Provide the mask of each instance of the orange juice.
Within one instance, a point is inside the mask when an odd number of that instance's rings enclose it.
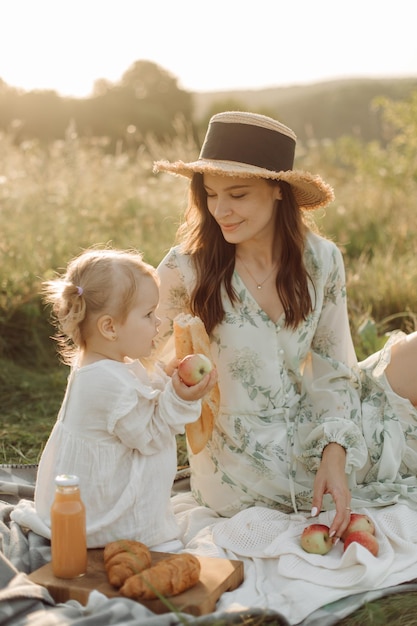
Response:
[[[56,485],[55,498],[51,508],[51,539],[52,569],[55,576],[61,578],[73,578],[82,576],[86,573],[87,567],[86,520],[85,506],[81,500],[78,477],[71,475],[60,475],[55,478]]]

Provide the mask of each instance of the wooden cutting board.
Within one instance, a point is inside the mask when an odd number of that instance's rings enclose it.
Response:
[[[244,576],[243,561],[198,556],[201,566],[200,580],[194,587],[181,594],[169,598],[169,602],[177,610],[196,616],[208,614],[215,611],[217,601],[225,591],[236,589],[242,583]],[[29,575],[30,580],[47,588],[52,597],[57,603],[75,600],[84,605],[87,604],[89,595],[92,590],[97,590],[109,598],[120,596],[119,591],[108,583],[103,561],[103,549],[89,549],[88,554],[88,566],[86,576],[74,579],[59,579],[53,575],[51,563],[47,564]],[[154,613],[159,614],[170,612],[172,608],[159,599],[139,601]],[[170,553],[152,552],[152,566],[160,560],[169,557]]]

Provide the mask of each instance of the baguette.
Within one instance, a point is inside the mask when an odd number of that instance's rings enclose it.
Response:
[[[136,600],[148,600],[155,599],[162,595],[167,597],[177,595],[194,586],[199,580],[201,568],[200,561],[194,555],[187,553],[177,554],[160,561],[153,566],[140,573],[134,575],[128,578],[120,590],[121,595],[128,598]]]
[[[173,323],[176,357],[180,360],[189,354],[198,353],[203,354],[212,361],[210,342],[203,322],[199,317],[188,314],[182,313],[175,318]],[[215,420],[218,414],[220,403],[220,393],[218,384],[217,383],[203,399],[200,418],[195,422],[186,424],[185,428],[188,441],[191,451],[195,454],[199,453],[205,446],[211,437]]]

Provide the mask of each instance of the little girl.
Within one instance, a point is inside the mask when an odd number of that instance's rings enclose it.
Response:
[[[85,252],[70,262],[65,275],[44,284],[45,300],[51,304],[61,356],[71,369],[63,404],[40,460],[35,491],[35,507],[37,513],[50,529],[50,511],[55,489],[54,479],[57,474],[76,474],[80,479],[80,489],[87,516],[87,544],[89,548],[100,547],[119,538],[139,540],[154,549],[167,549],[178,543],[179,531],[170,504],[171,490],[177,467],[175,434],[184,433],[184,425],[198,419],[201,411],[201,399],[215,384],[217,377],[215,369],[194,387],[187,387],[181,380],[174,366],[171,378],[158,365],[149,373],[140,360],[150,355],[160,322],[155,312],[160,297],[155,269],[142,261],[141,254],[124,251],[92,249]]]

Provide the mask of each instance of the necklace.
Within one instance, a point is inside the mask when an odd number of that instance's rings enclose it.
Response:
[[[268,274],[264,280],[260,282],[257,281],[244,262],[242,258],[238,257],[239,260],[242,264],[245,269],[256,285],[257,289],[261,290],[264,284],[270,277],[276,269],[276,265],[275,263],[272,269]]]

